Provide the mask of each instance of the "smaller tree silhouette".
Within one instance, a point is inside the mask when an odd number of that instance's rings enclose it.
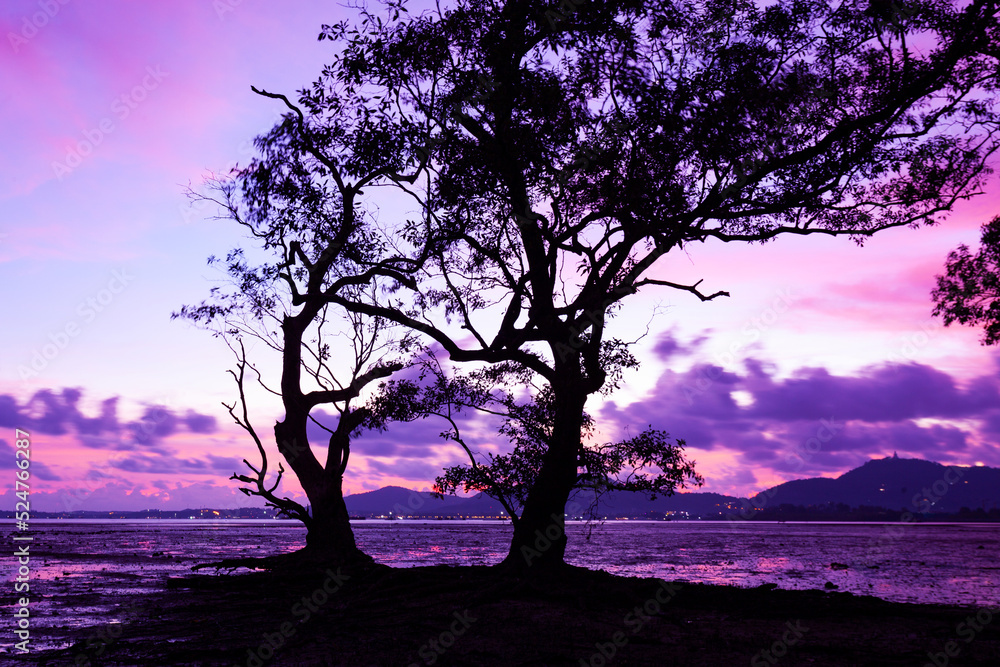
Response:
[[[297,152],[290,158],[284,152],[287,142],[314,140],[299,116],[288,114],[283,123],[256,142],[263,155],[229,179],[208,181],[209,194],[190,193],[190,197],[218,205],[222,217],[231,219],[248,231],[259,248],[233,248],[224,259],[209,257],[209,264],[224,268],[226,285],[212,288],[209,298],[197,305],[185,305],[171,317],[187,320],[224,339],[237,356],[237,369],[229,371],[238,387],[238,401],[223,404],[235,422],[251,436],[261,460],[258,466],[243,459],[252,474],[235,473],[231,478],[247,485],[239,488],[246,495],[259,497],[286,516],[299,520],[307,527],[306,544],[300,557],[366,567],[373,560],[357,547],[343,493],[343,483],[351,453],[352,439],[374,420],[367,409],[359,403],[366,387],[404,368],[416,335],[392,322],[341,309],[328,303],[332,294],[376,299],[369,275],[380,270],[403,276],[383,263],[383,253],[369,241],[363,220],[353,200],[361,186],[345,186],[340,209],[325,205],[316,191],[327,185],[313,180],[299,162],[309,157]],[[276,493],[286,468],[279,462],[273,482],[269,477],[269,460],[262,438],[252,422],[245,395],[249,369],[259,386],[280,399],[284,415],[274,426],[274,443],[308,498],[309,507]],[[248,360],[244,338],[280,356],[280,377],[264,380],[258,366]],[[310,423],[327,434],[325,462],[309,440]],[[336,410],[337,425],[329,429],[312,415],[322,408]]]
[[[937,276],[937,286],[931,294],[935,304],[933,315],[942,317],[946,326],[954,322],[965,325],[984,326],[983,345],[993,345],[1000,341],[1000,215],[982,226],[980,249],[974,255],[964,243],[949,253],[946,263],[946,274]]]
[[[440,435],[461,445],[470,463],[446,467],[435,480],[434,493],[440,497],[457,494],[459,490],[483,493],[499,501],[516,527],[530,490],[542,468],[555,421],[556,397],[548,383],[536,390],[530,400],[520,401],[510,392],[495,390],[497,386],[530,386],[529,372],[515,364],[498,364],[464,375],[448,377],[434,358],[423,363],[420,380],[393,380],[383,383],[381,391],[371,406],[374,427],[379,427],[389,421],[409,421],[434,415],[445,419],[450,427]],[[669,496],[687,484],[702,485],[705,481],[695,470],[695,462],[684,458],[683,451],[686,443],[682,438],[672,442],[667,432],[650,427],[639,434],[617,442],[591,446],[583,443],[594,434],[594,419],[584,412],[575,488],[594,491],[590,509],[593,517],[602,496],[611,491],[647,492],[653,500],[659,495]],[[478,453],[474,451],[462,436],[457,418],[462,413],[472,411],[501,417],[503,421],[497,432],[515,446],[508,454]]]

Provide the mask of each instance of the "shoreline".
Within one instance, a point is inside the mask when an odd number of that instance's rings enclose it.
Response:
[[[616,518],[612,517],[595,521],[584,519],[566,519],[566,525],[615,524],[699,525],[726,524],[747,525],[760,524],[775,525],[779,524],[796,525],[876,525],[929,526],[997,526],[1000,521],[959,521],[937,520],[925,521],[873,520],[810,520],[746,519],[733,520],[725,519],[650,519]],[[184,525],[287,525],[302,527],[301,523],[291,519],[223,518],[114,518],[32,517],[31,521],[46,525],[67,524],[116,525],[157,523]],[[407,517],[391,519],[383,518],[351,517],[351,524],[435,524],[444,523],[467,524],[511,525],[510,519],[486,518],[441,518]],[[16,520],[12,518],[0,517],[0,526],[15,526]]]
[[[435,566],[408,568],[378,567],[362,575],[336,571],[291,574],[259,571],[228,575],[195,574],[168,578],[166,591],[151,592],[137,599],[122,594],[115,602],[123,612],[125,622],[99,628],[64,629],[72,649],[3,656],[3,664],[72,665],[196,664],[259,667],[266,665],[438,665],[567,665],[708,665],[926,665],[937,655],[949,665],[1000,665],[1000,609],[892,602],[840,592],[784,590],[771,585],[747,588],[629,577],[571,567],[558,575],[527,581],[509,579],[493,566]]]

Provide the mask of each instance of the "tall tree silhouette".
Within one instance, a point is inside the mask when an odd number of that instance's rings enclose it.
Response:
[[[391,0],[379,15],[362,10],[358,24],[325,26],[321,36],[340,47],[321,77],[299,97],[312,125],[352,117],[371,123],[369,134],[326,132],[322,149],[330,160],[315,164],[317,178],[338,180],[342,170],[369,171],[393,204],[406,198],[416,215],[382,209],[374,244],[412,259],[404,274],[366,273],[383,301],[325,292],[331,304],[403,325],[438,342],[454,362],[519,363],[544,379],[553,395],[552,431],[513,537],[506,565],[522,571],[528,565],[522,551],[542,534],[556,537],[530,568],[545,570],[562,565],[565,546],[563,509],[574,484],[586,401],[607,385],[612,359],[628,351],[613,317],[629,296],[645,289],[672,289],[706,301],[727,293],[673,281],[659,260],[695,242],[762,243],[784,235],[847,236],[859,242],[884,229],[938,222],[955,202],[981,192],[988,158],[998,149],[996,99],[998,36],[995,2],[982,0],[959,4],[913,0],[904,7],[847,0],[839,4],[781,1],[762,7],[751,1],[592,0],[555,5],[539,0],[475,3],[465,0],[411,17],[402,2]],[[392,150],[399,163],[371,159]]]
[[[980,325],[984,327],[982,345],[994,345],[1000,342],[1000,217],[995,217],[981,228],[981,248],[973,255],[965,244],[949,253],[946,263],[946,274],[936,277],[937,285],[931,294],[935,304],[933,315],[942,317],[946,326],[956,322],[967,325]]]

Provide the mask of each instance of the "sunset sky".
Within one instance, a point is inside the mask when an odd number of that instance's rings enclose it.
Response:
[[[254,95],[250,86],[291,94],[312,82],[331,55],[331,43],[316,41],[321,26],[353,15],[342,3],[207,0],[161,3],[8,0],[0,5],[0,212],[0,278],[4,319],[0,371],[0,470],[7,508],[13,508],[14,428],[31,432],[33,510],[228,507],[251,504],[228,479],[256,449],[219,403],[234,399],[231,351],[211,334],[169,317],[183,305],[201,301],[222,277],[204,261],[246,241],[236,226],[187,201],[184,190],[252,158],[252,137],[267,130],[281,110],[280,103]],[[746,495],[792,478],[838,475],[874,457],[897,454],[955,464],[1000,466],[1000,354],[979,345],[977,329],[941,326],[931,315],[930,291],[949,251],[961,242],[976,246],[980,224],[998,214],[996,178],[987,194],[961,206],[942,227],[888,231],[859,248],[846,239],[794,238],[757,246],[708,243],[673,254],[655,267],[654,275],[677,282],[702,280],[705,291],[728,290],[732,296],[704,304],[687,293],[652,289],[634,297],[613,323],[622,339],[650,331],[635,347],[643,365],[626,376],[623,390],[587,405],[607,441],[652,424],[686,440],[710,491]],[[463,461],[458,448],[439,439],[444,424],[427,420],[358,439],[345,486],[352,493],[392,484],[426,490],[442,466]],[[267,436],[281,411],[271,396],[251,394],[254,424]],[[488,422],[469,423],[473,441],[483,448],[499,446]]]

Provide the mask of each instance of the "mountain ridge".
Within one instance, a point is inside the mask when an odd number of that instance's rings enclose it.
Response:
[[[788,481],[765,490],[747,499],[711,492],[682,492],[651,500],[643,493],[611,492],[602,497],[598,511],[602,517],[663,518],[667,516],[717,518],[750,518],[763,510],[788,505],[811,507],[845,505],[854,508],[864,507],[923,514],[958,513],[964,508],[989,510],[1000,506],[1000,469],[986,466],[950,466],[922,459],[901,458],[894,456],[869,461],[834,478],[819,477]],[[344,499],[352,517],[475,517],[504,516],[500,502],[481,494],[467,498],[453,496],[437,499],[431,493],[390,486],[349,496]],[[577,490],[567,508],[569,516],[584,515],[590,503],[585,490]]]
[[[611,492],[602,496],[596,515],[605,518],[633,518],[656,519],[673,518],[799,520],[908,520],[914,517],[952,515],[948,520],[983,520],[988,512],[1000,519],[1000,468],[985,466],[948,466],[930,460],[892,457],[871,460],[834,478],[810,478],[787,481],[747,498],[709,492],[683,492],[651,500],[642,493]],[[390,486],[344,497],[350,515],[355,518],[488,518],[507,517],[499,502],[481,493],[467,498],[448,496],[438,500],[431,493]],[[169,510],[153,509],[127,510],[32,511],[34,518],[114,518],[255,519],[272,518],[275,512],[269,508],[232,508]],[[592,499],[588,490],[577,490],[566,510],[571,518],[585,518]],[[14,519],[13,511],[0,511],[0,518]]]

